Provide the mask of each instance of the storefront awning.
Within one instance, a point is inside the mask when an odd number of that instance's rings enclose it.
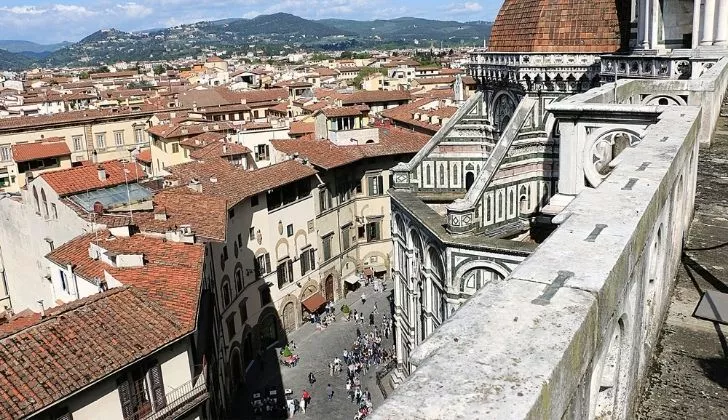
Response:
[[[349,284],[355,284],[359,283],[360,280],[358,276],[354,275],[352,276],[350,276],[344,279],[345,282]]]
[[[312,295],[303,301],[302,304],[309,312],[313,313],[319,310],[326,302],[325,298],[319,293],[317,292]]]

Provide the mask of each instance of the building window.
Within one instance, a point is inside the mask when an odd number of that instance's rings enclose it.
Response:
[[[259,205],[259,201],[258,196],[256,193],[255,195],[251,196],[251,207],[255,207]]]
[[[35,184],[32,189],[33,190],[33,194],[34,202],[36,210],[36,214],[40,215],[40,204],[38,195],[37,190]]]
[[[308,233],[313,233],[315,228],[314,221],[315,220],[308,220],[307,223]]]
[[[286,228],[287,236],[288,237],[289,237],[293,236],[294,232],[294,229],[293,224],[288,224]]]
[[[62,290],[66,292],[69,292],[68,284],[65,271],[61,270],[59,271],[60,275],[60,281]]]
[[[341,228],[342,245],[343,251],[348,250],[351,246],[351,224],[350,224]]]
[[[254,149],[255,149],[255,159],[256,161],[265,160],[269,160],[269,146],[265,144],[260,144],[262,145],[256,145]]]
[[[271,272],[271,268],[270,257],[269,253],[265,253],[256,257],[256,270],[258,277],[262,277],[266,275]]]
[[[130,420],[149,413],[163,409],[166,405],[166,397],[161,368],[159,364],[153,359],[150,363],[146,363],[138,364],[127,373],[122,375],[117,379],[118,393],[122,409],[123,419]]]
[[[230,286],[229,282],[225,281],[224,282],[222,286],[222,295],[224,308],[225,308],[230,304],[231,300],[231,293]]]
[[[57,208],[55,203],[51,203],[51,215],[53,218],[54,219],[58,219],[58,217]]]
[[[173,143],[172,146],[172,153],[175,154],[179,152],[179,144],[177,143]]]
[[[265,286],[261,288],[259,292],[260,296],[261,306],[262,307],[270,303],[271,303],[272,299],[271,296],[270,291],[267,285],[265,285]]]
[[[106,133],[100,133],[96,134],[96,144],[97,148],[102,149],[106,147],[105,134]]]
[[[277,273],[278,287],[282,288],[285,284],[293,282],[293,262],[291,259],[287,259],[287,260],[281,263],[277,267]]]
[[[366,224],[365,226],[366,242],[381,240],[381,221],[374,221]]]
[[[328,261],[332,256],[332,251],[331,247],[333,235],[331,234],[327,236],[322,238],[323,250],[323,259],[324,261]]]
[[[239,309],[241,321],[241,325],[244,325],[247,321],[248,317],[247,308],[247,303],[245,298],[239,305]]]
[[[332,203],[331,196],[328,191],[328,190],[324,188],[319,191],[319,197],[321,213],[331,208],[332,207]]]
[[[228,335],[228,340],[232,341],[235,335],[235,314],[232,314],[227,318],[226,322]]]
[[[444,164],[441,164],[440,169],[439,180],[440,186],[444,186],[445,182],[445,169]]]
[[[135,142],[138,144],[144,143],[145,141],[144,136],[144,132],[142,128],[137,128],[133,131],[135,131]]]
[[[234,277],[235,281],[236,293],[239,293],[238,294],[242,292],[244,288],[244,283],[243,272],[241,267],[237,267],[235,270]]]
[[[114,134],[115,145],[118,146],[123,146],[124,144],[124,133],[120,131],[115,131]]]
[[[431,166],[427,166],[426,169],[426,184],[428,184],[428,185],[432,183],[431,176]]]
[[[453,166],[452,169],[452,175],[453,179],[452,182],[454,185],[458,184],[458,168],[457,166]]]
[[[48,219],[49,217],[47,198],[45,192],[43,188],[41,188],[41,197],[43,208],[43,215],[45,219]]]
[[[382,195],[384,186],[383,185],[383,178],[380,174],[379,176],[371,176],[367,177],[368,189],[368,194],[371,196],[375,196]]]
[[[314,248],[310,248],[302,251],[300,260],[301,268],[301,275],[303,275],[310,271],[316,269]]]
[[[83,146],[82,137],[80,136],[73,136],[72,139],[74,151],[80,151],[83,149],[82,144]]]
[[[0,162],[3,161],[10,161],[12,158],[11,150],[11,146],[4,146],[0,147]]]
[[[235,214],[234,209],[235,208],[230,208],[228,211],[228,215],[229,219],[233,219]]]
[[[255,240],[255,229],[254,227],[250,227],[249,230],[249,240],[251,241]]]

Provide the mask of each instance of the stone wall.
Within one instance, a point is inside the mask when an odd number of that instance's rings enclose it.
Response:
[[[416,418],[420,419],[485,417],[490,418],[629,418],[666,310],[685,232],[692,216],[701,114],[696,106],[662,108],[658,121],[647,128],[639,144],[622,151],[618,165],[597,188],[583,190],[560,216],[562,224],[538,249],[512,272],[505,281],[488,283],[411,353],[412,374],[374,414],[373,419]]]

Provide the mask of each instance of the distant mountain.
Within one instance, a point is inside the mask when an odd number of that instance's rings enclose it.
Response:
[[[51,53],[41,51],[21,53],[21,57],[15,57],[13,63],[17,65],[25,60],[29,65],[38,64],[48,66],[93,66],[123,61],[170,60],[185,57],[193,57],[212,51],[224,51],[228,53],[244,53],[262,50],[271,55],[281,55],[300,50],[357,50],[369,48],[396,48],[417,46],[442,45],[448,47],[465,45],[480,46],[490,33],[491,22],[472,22],[440,21],[408,17],[386,20],[361,21],[334,19],[311,20],[285,13],[277,13],[269,15],[261,15],[251,19],[233,18],[179,25],[168,28],[127,33],[113,28],[96,31],[76,43],[67,45]]]
[[[350,31],[364,37],[377,37],[389,40],[410,40],[414,39],[443,41],[485,39],[489,38],[492,23],[483,21],[473,22],[441,21],[408,17],[402,17],[388,20],[358,21],[354,20],[332,19],[325,19],[317,21],[325,25]]]
[[[33,60],[21,54],[15,53],[10,52],[6,50],[0,49],[0,70],[6,70],[15,71],[22,70],[32,65]]]
[[[22,53],[26,52],[33,53],[41,53],[52,52],[62,48],[73,43],[63,41],[65,42],[54,44],[40,44],[28,41],[18,40],[0,40],[0,49],[2,49],[12,53]]]

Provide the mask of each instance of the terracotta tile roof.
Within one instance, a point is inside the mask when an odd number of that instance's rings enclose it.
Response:
[[[243,170],[220,158],[212,158],[201,161],[196,161],[168,167],[167,171],[171,173],[170,179],[178,181],[182,184],[187,184],[194,178],[202,184],[202,193],[225,198],[229,208],[250,196],[300,180],[315,175],[318,171],[295,160],[289,160],[259,169],[253,170]]]
[[[148,128],[147,131],[152,134],[163,139],[173,139],[181,137],[187,137],[213,131],[216,132],[223,132],[235,130],[235,126],[232,122],[220,121],[221,122],[213,121],[215,122],[188,124],[162,124],[153,126]]]
[[[12,157],[15,162],[25,162],[33,160],[54,157],[70,156],[71,152],[63,137],[50,137],[37,142],[17,144],[12,146]]]
[[[382,111],[381,115],[386,118],[402,123],[408,126],[414,126],[428,130],[434,134],[439,130],[441,126],[417,119],[413,118],[413,113],[422,112],[426,113],[427,111],[419,109],[422,107],[438,100],[436,99],[424,97],[416,100],[408,104]]]
[[[180,145],[190,148],[200,148],[204,147],[213,142],[223,140],[227,137],[223,133],[215,132],[203,132],[205,133],[198,134],[184,140],[180,141]]]
[[[224,62],[224,60],[219,57],[215,55],[214,55],[207,58],[206,62],[210,63],[217,62]]]
[[[292,121],[290,125],[289,132],[290,135],[297,135],[311,133],[315,132],[315,122]]]
[[[224,198],[198,193],[185,186],[161,190],[153,197],[154,212],[142,212],[134,214],[134,223],[144,232],[165,233],[181,225],[190,225],[195,235],[204,239],[221,242],[225,240],[227,223],[227,203]],[[166,220],[160,220],[153,217],[156,212],[162,212],[166,214]]]
[[[149,148],[145,148],[140,151],[136,158],[138,161],[150,164],[152,161],[151,149]]]
[[[317,68],[312,71],[322,77],[332,76],[336,76],[340,73],[336,70],[325,67],[320,67],[322,68]]]
[[[455,77],[450,75],[445,76],[429,77],[421,78],[417,78],[413,81],[421,85],[438,84],[453,84],[455,81]]]
[[[610,53],[620,48],[620,28],[616,3],[612,0],[596,0],[592,1],[574,0],[505,0],[493,25],[488,45],[489,51],[496,52],[577,52]]]
[[[380,90],[376,91],[357,91],[351,94],[341,96],[342,105],[361,103],[367,104],[368,103],[374,103],[396,101],[407,101],[411,99],[411,96],[409,92],[405,90],[397,90],[387,91]]]
[[[187,325],[182,325],[163,308],[147,297],[146,293],[135,288],[125,287],[110,290],[46,311],[46,316],[36,322],[0,339],[0,419],[7,420],[23,418],[51,405],[77,391],[101,380],[118,370],[139,360],[191,332]]]
[[[0,132],[37,127],[43,127],[51,125],[74,125],[89,121],[109,119],[135,119],[133,118],[145,119],[151,116],[152,112],[144,110],[142,111],[134,111],[127,108],[123,109],[115,109],[93,110],[63,112],[54,114],[46,115],[29,116],[8,118],[0,119]]]
[[[203,244],[189,244],[167,241],[154,237],[136,234],[130,237],[114,237],[107,230],[80,236],[60,246],[45,257],[49,260],[61,266],[73,265],[76,275],[90,281],[96,278],[103,279],[105,271],[124,285],[137,287],[143,290],[154,300],[173,315],[180,325],[188,331],[194,330],[196,321],[201,282],[204,248]],[[89,247],[92,242],[111,254],[122,254],[143,255],[144,267],[116,268],[99,259],[89,258]]]
[[[286,114],[288,110],[288,103],[286,102],[282,102],[278,104],[270,108],[269,107],[269,111],[272,111]]]
[[[124,163],[120,161],[109,161],[94,165],[90,165],[75,167],[68,169],[43,173],[39,177],[46,181],[49,185],[59,196],[63,196],[122,184],[126,182],[135,182],[139,179],[145,178],[144,171],[142,167],[134,163]],[[101,166],[105,171],[107,178],[103,181],[99,179],[97,167]],[[125,167],[127,171],[125,174]]]
[[[296,154],[300,157],[306,159],[314,165],[327,170],[346,165],[366,158],[388,156],[402,154],[413,154],[419,151],[429,140],[430,136],[394,127],[381,127],[379,131],[379,142],[372,144],[341,146],[335,144],[327,140],[308,140],[302,139],[290,140],[271,140],[272,147],[290,156]]]
[[[136,76],[139,74],[136,70],[129,70],[127,71],[108,72],[102,73],[93,73],[89,74],[89,78],[93,80],[94,79],[105,79],[124,78]]]
[[[320,101],[313,103],[309,105],[303,105],[302,109],[308,112],[313,113],[318,110],[331,106],[331,105],[328,101],[324,100],[320,100]]]
[[[224,157],[240,155],[251,153],[250,149],[242,145],[235,143],[222,141],[218,141],[207,144],[208,145],[191,152],[190,157],[193,159],[204,159],[212,157]]]
[[[351,116],[359,116],[367,112],[361,108],[357,106],[346,106],[348,107],[328,108],[324,108],[317,112],[321,112],[328,118],[342,117]]]

